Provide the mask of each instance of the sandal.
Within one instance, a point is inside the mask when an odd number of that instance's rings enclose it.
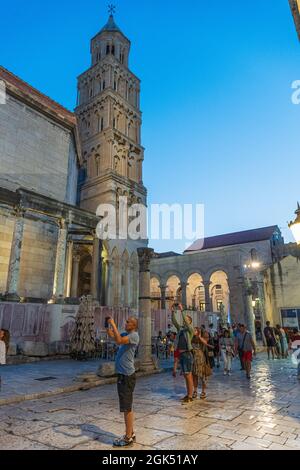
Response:
[[[116,439],[113,444],[113,447],[132,447],[135,441],[136,438],[134,434],[131,438],[129,438],[126,436],[125,436],[121,438]]]
[[[182,405],[186,404],[191,403],[193,402],[193,398],[187,396],[187,398],[186,396],[182,402]]]
[[[200,396],[201,399],[206,399],[207,395],[206,397],[206,393],[202,392]]]
[[[194,391],[192,397],[193,399],[197,399],[198,395],[197,391]]]

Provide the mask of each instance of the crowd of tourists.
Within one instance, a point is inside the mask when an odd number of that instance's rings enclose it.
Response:
[[[176,331],[171,334],[174,346],[174,363],[173,376],[176,377],[178,366],[179,363],[181,372],[185,379],[187,395],[181,400],[183,404],[190,403],[198,397],[198,386],[201,385],[200,399],[205,399],[208,378],[212,375],[212,372],[215,367],[220,368],[220,359],[222,362],[225,376],[231,376],[233,358],[239,357],[241,365],[241,370],[245,370],[247,379],[250,379],[251,365],[253,354],[256,354],[255,343],[251,335],[243,324],[233,325],[227,324],[226,327],[219,326],[217,330],[212,323],[207,330],[204,324],[200,327],[193,327],[192,321],[192,317],[185,312],[180,304],[174,304],[172,311],[172,321]],[[180,324],[175,312],[180,312],[182,317]]]

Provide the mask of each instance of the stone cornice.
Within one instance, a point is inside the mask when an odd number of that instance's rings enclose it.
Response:
[[[106,89],[90,99],[87,103],[79,105],[75,108],[75,112],[77,116],[84,113],[89,112],[94,108],[102,105],[110,98],[117,104],[121,107],[128,112],[131,112],[137,115],[140,120],[142,116],[142,111],[138,108],[129,103],[129,101],[127,100],[118,93],[113,90],[112,87],[107,87]]]
[[[82,191],[90,188],[96,186],[109,182],[111,183],[113,182],[134,190],[138,192],[142,195],[147,196],[147,190],[144,186],[133,181],[123,177],[112,171],[109,171],[103,175],[93,179],[93,180],[83,184],[81,187]],[[111,188],[108,192],[112,190]]]
[[[110,56],[104,57],[101,61],[96,64],[92,66],[84,72],[80,74],[77,78],[78,82],[83,78],[85,78],[85,76],[92,78],[94,77],[94,74],[101,70],[101,67],[106,66],[114,66],[112,67],[118,66],[123,72],[124,73],[128,74],[129,77],[135,79],[140,85],[141,81],[129,68],[128,68],[115,59]]]
[[[35,213],[58,221],[60,220],[64,220],[68,223],[74,223],[79,226],[95,229],[99,222],[99,218],[91,212],[81,209],[78,207],[63,203],[54,199],[20,188],[14,193],[0,187],[0,203],[4,203],[15,211],[16,210],[28,212],[33,216]]]

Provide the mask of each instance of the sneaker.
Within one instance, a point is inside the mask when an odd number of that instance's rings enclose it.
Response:
[[[182,404],[187,404],[193,402],[193,398],[191,397],[187,397],[189,396],[185,397],[182,401]]]
[[[231,376],[232,375],[230,371],[228,372],[228,376]]]
[[[134,434],[133,435],[131,438],[129,438],[126,436],[124,436],[115,440],[113,444],[114,447],[129,447],[133,446],[134,442],[134,436],[136,440],[136,438]]]
[[[224,371],[224,374],[222,375],[226,376],[227,375],[227,371]]]

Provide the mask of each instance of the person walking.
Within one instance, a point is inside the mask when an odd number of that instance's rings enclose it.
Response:
[[[280,344],[280,350],[281,356],[284,360],[285,359],[288,357],[288,342],[285,330],[284,331],[283,327],[278,324],[276,325],[276,329],[278,336],[278,340]]]
[[[235,353],[239,352],[240,357],[244,366],[244,370],[246,371],[246,375],[249,380],[251,377],[251,371],[253,355],[256,356],[256,348],[252,336],[248,330],[247,332],[245,325],[241,324],[240,326],[240,330],[235,347]]]
[[[194,359],[193,364],[193,382],[194,386],[193,399],[196,399],[198,395],[198,390],[199,380],[201,383],[202,391],[200,396],[201,400],[206,398],[206,393],[207,379],[212,373],[209,363],[207,344],[208,334],[206,335],[206,339],[201,336],[201,329],[196,326],[194,336],[192,340],[193,352]]]
[[[215,368],[215,342],[213,336],[207,331],[208,332],[204,332],[203,339],[204,337],[207,341],[208,356],[209,360],[210,368],[213,369]]]
[[[220,348],[223,361],[224,365],[224,375],[231,375],[232,361],[234,354],[234,342],[228,330],[224,330],[223,335],[220,339]]]
[[[131,447],[136,441],[136,436],[133,427],[134,423],[133,404],[133,395],[136,383],[135,366],[135,353],[139,343],[138,322],[136,318],[131,317],[126,321],[125,332],[121,334],[120,333],[113,319],[109,317],[108,324],[107,333],[116,343],[119,347],[116,359],[116,371],[118,375],[118,380],[117,384],[120,407],[120,412],[124,414],[124,418],[126,431],[124,436],[114,441],[114,447]]]
[[[179,360],[181,368],[185,378],[187,394],[182,400],[182,404],[187,404],[193,402],[193,379],[192,372],[193,368],[192,339],[194,335],[194,329],[192,323],[192,318],[184,312],[181,304],[174,304],[172,308],[172,321],[178,333],[178,342]],[[179,310],[181,312],[183,324],[181,326],[178,322],[175,315],[176,310]]]
[[[268,321],[266,322],[266,326],[264,329],[264,335],[266,340],[268,357],[269,361],[270,359],[270,353],[272,354],[272,358],[274,361],[275,357],[275,353],[276,343],[274,332],[274,329],[270,326],[270,322]]]

